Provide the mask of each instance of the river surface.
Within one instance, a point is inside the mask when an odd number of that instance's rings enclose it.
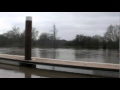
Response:
[[[100,76],[107,77],[114,77],[118,78],[119,76],[119,72],[104,71],[96,70],[78,69],[69,68],[59,67],[49,66],[41,65],[37,65],[36,68],[31,68],[23,67],[8,65],[0,63],[0,78],[87,78],[102,77]],[[119,62],[119,55],[117,50],[101,50],[103,49],[97,50],[93,50],[83,49],[79,50],[73,49],[59,49],[53,50],[55,49],[49,49],[33,48],[32,51],[32,56],[35,57],[46,58],[57,59],[64,60],[81,61],[90,62],[107,63],[111,63],[118,64]],[[4,54],[19,55],[24,55],[24,49],[22,48],[0,48],[0,54]]]
[[[34,57],[47,58],[56,59],[65,60],[80,61],[91,62],[106,63],[113,63],[118,64],[119,62],[119,55],[118,50],[105,50],[99,49],[99,50],[83,49],[79,50],[73,49],[55,49],[57,50],[51,49],[45,49],[37,48],[33,48],[32,51],[32,56]],[[24,49],[22,48],[0,48],[0,54],[4,54],[19,55],[24,55]]]

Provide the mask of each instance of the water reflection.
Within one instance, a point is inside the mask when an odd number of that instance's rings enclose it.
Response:
[[[40,50],[40,57],[45,58],[49,58],[56,59],[58,56],[59,55],[57,50],[53,49],[49,50],[51,49],[47,50]]]
[[[93,62],[108,63],[112,63],[119,64],[119,58],[118,51],[116,50],[105,50],[99,49],[101,50],[76,50],[75,53],[75,57],[77,61],[85,61],[88,62],[86,61]]]
[[[32,49],[32,56],[44,58],[48,58],[55,59],[58,57],[59,57],[59,53],[57,49],[44,49],[34,48],[36,49]]]
[[[66,73],[60,72],[55,72],[58,71],[64,71],[66,70],[68,72],[82,73],[86,74],[106,76],[110,77],[111,76],[118,77],[119,73],[119,72],[102,71],[98,70],[90,70],[74,69],[70,68],[56,67],[53,66],[49,67],[47,65],[47,70],[42,70],[41,68],[37,69],[21,67],[13,66],[8,65],[0,64],[0,79],[2,76],[2,78],[6,77],[13,78],[46,78],[50,77],[54,78],[65,77],[93,77],[93,76],[77,74]],[[118,64],[119,62],[119,55],[117,50],[101,50],[103,49],[97,50],[92,50],[84,49],[80,50],[70,49],[59,49],[53,50],[55,49],[49,49],[33,48],[32,51],[32,55],[33,57],[48,58],[56,59],[67,60],[83,61],[90,62],[110,63],[114,63]],[[0,48],[0,53],[6,54],[19,55],[24,55],[24,49],[22,48]],[[47,71],[49,70],[55,70],[53,71]],[[43,66],[42,67],[43,69]]]
[[[39,67],[35,68],[31,68],[23,67],[8,65],[4,64],[0,64],[0,78],[88,78],[103,77],[113,77],[118,78],[119,76],[119,72],[105,71],[99,70],[95,70],[79,69],[70,68],[58,67],[54,67],[54,69],[49,66],[41,66],[41,69],[40,67],[38,68]],[[66,72],[61,72],[61,71],[65,71]],[[73,73],[70,73],[71,72]]]
[[[115,62],[113,63],[119,64],[119,55],[118,50],[104,50],[103,55],[102,55],[104,59],[105,62],[107,63],[107,62],[111,63]]]
[[[33,68],[21,67],[9,65],[4,64],[0,64],[0,78],[89,78],[94,77],[96,76],[86,75],[81,74],[69,73],[62,72],[47,70],[39,69],[35,68],[37,69]]]
[[[113,63],[118,64],[119,62],[119,55],[117,50],[105,50],[99,49],[99,50],[83,49],[79,50],[75,49],[55,49],[57,50],[51,49],[45,49],[37,48],[33,48],[32,51],[32,55],[33,57],[48,58],[54,59],[67,60],[83,61],[89,62],[93,62],[108,63]],[[0,53],[6,54],[19,55],[24,55],[24,49],[22,48],[0,48]]]
[[[5,54],[18,55],[24,55],[24,49],[23,48],[19,48],[15,47],[17,48],[0,48],[0,54]]]

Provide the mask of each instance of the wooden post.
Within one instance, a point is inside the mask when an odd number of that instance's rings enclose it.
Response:
[[[31,42],[32,44],[31,40],[32,41],[31,39],[32,35],[31,31],[32,33],[32,17],[28,16],[27,15],[26,20],[25,33],[25,60],[31,60]]]
[[[25,34],[25,60],[32,60],[31,57],[31,52],[32,44],[31,46],[32,40],[32,17],[28,16],[26,18]],[[26,62],[22,62],[21,61],[20,66],[32,67],[36,68],[36,65],[34,64],[30,64]]]

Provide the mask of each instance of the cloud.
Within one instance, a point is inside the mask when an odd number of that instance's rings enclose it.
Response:
[[[16,26],[20,27],[22,32],[25,28],[25,20],[26,16],[32,16],[33,18],[33,25],[40,33],[45,32],[50,32],[50,31],[52,28],[53,23],[55,23],[57,27],[58,31],[58,37],[69,40],[74,39],[75,35],[78,34],[82,34],[92,36],[96,34],[101,35],[103,35],[109,25],[114,24],[112,25],[119,24],[119,12],[0,12],[0,33],[5,33],[7,31],[11,29],[11,27]]]

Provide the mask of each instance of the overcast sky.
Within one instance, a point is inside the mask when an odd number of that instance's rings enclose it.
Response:
[[[119,12],[0,12],[0,34],[4,33],[10,30],[13,26],[17,26],[21,28],[20,29],[22,32],[25,28],[25,20],[26,16],[32,16],[33,20],[33,27],[34,27],[38,30],[40,34],[43,32],[50,32],[51,29],[53,24],[56,24],[56,26],[58,30],[58,37],[61,37],[61,39],[65,39],[70,40],[74,39],[75,35],[78,34],[82,34],[90,36],[92,36],[96,34],[103,36],[103,35],[106,31],[107,27],[112,24],[113,25],[120,24],[119,22],[120,20],[120,16]]]

